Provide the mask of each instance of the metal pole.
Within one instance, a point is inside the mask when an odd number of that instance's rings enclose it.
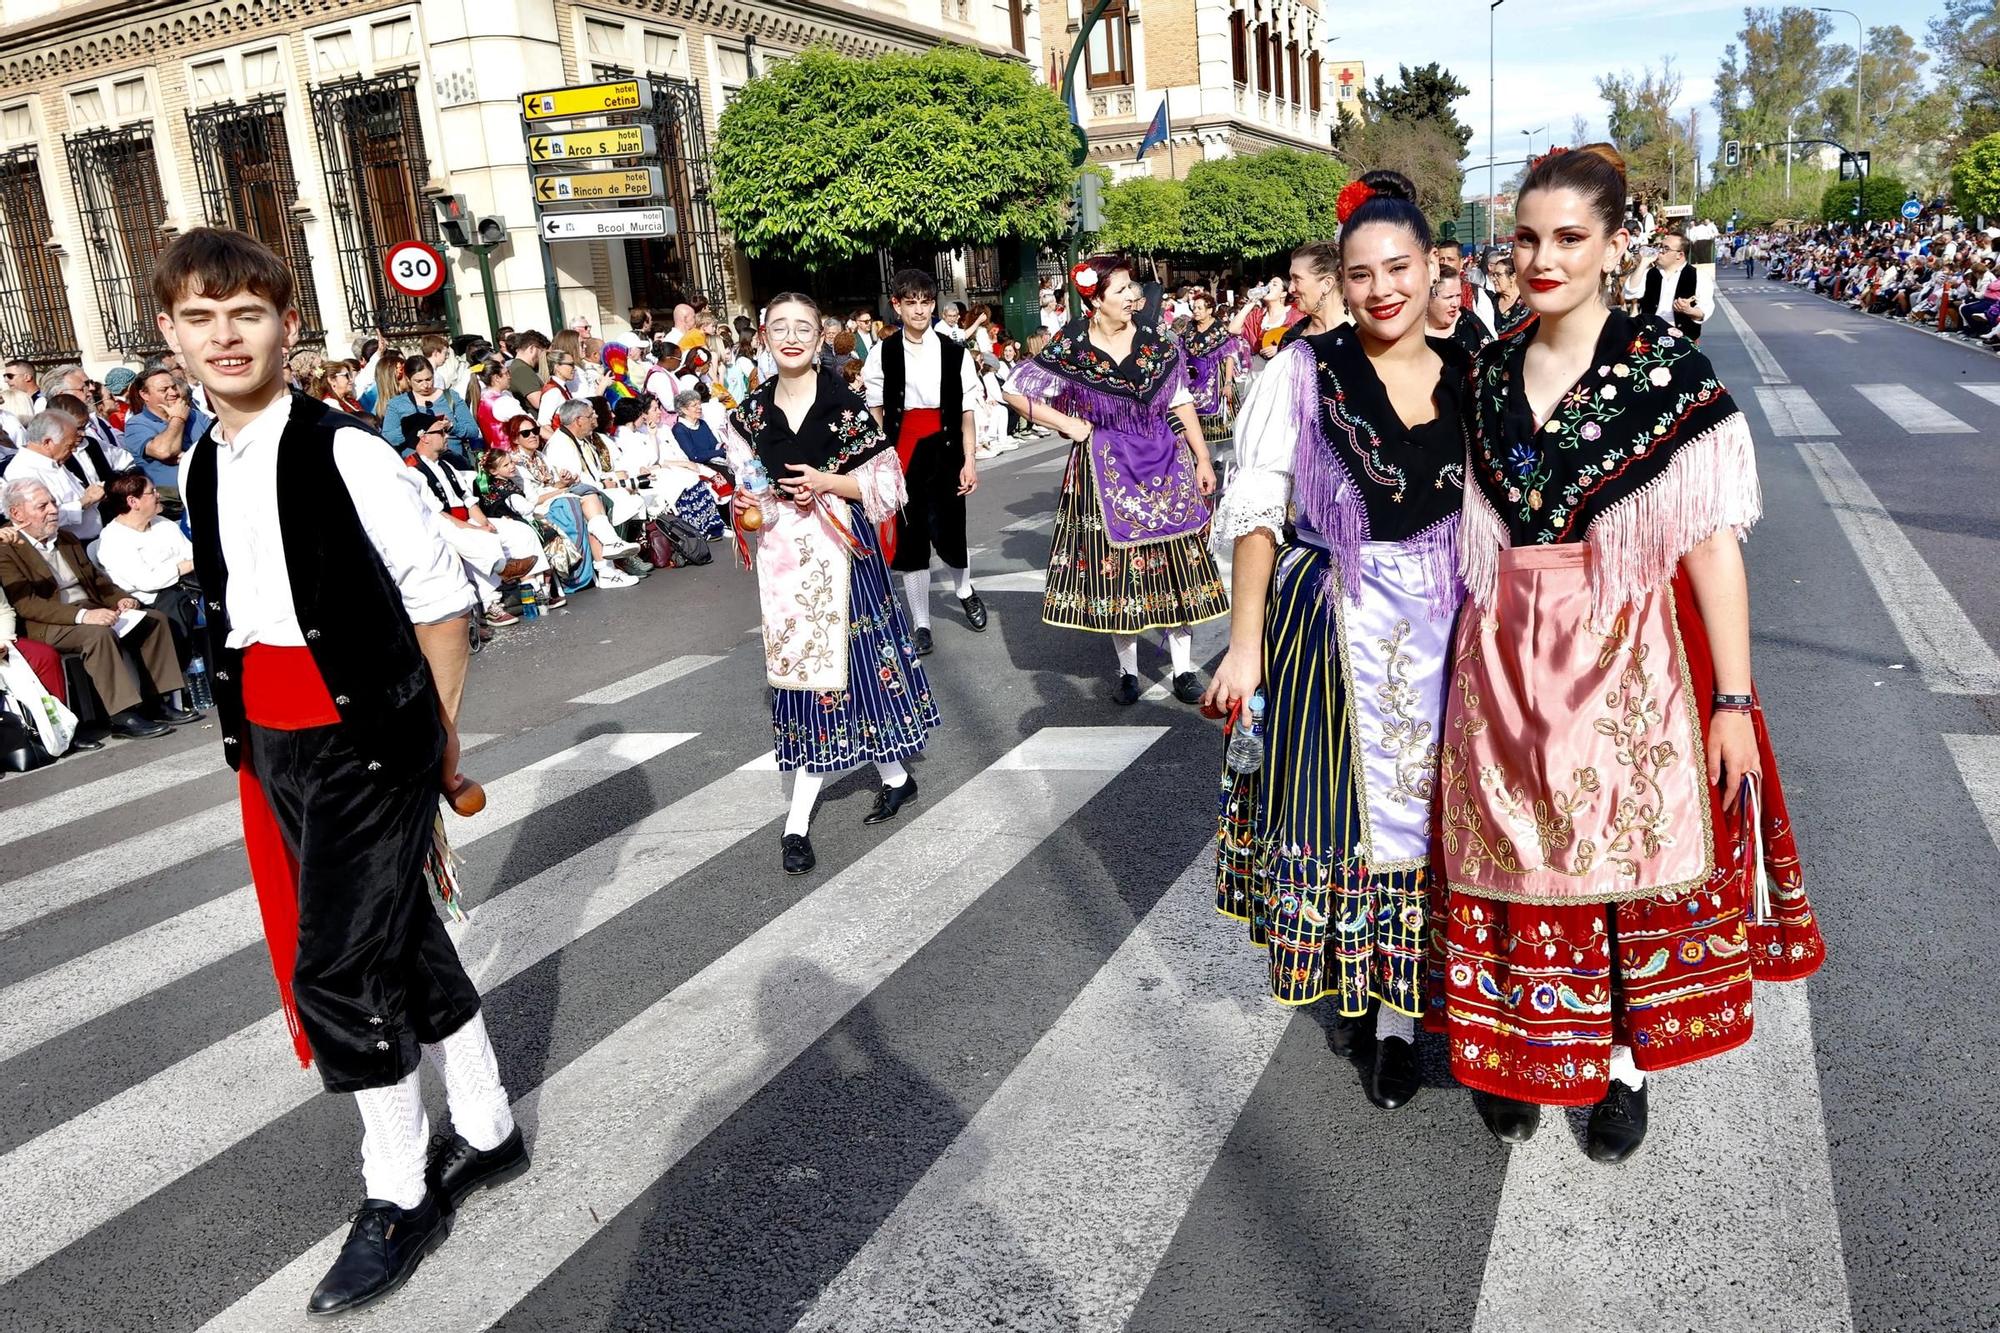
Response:
[[[1489,7],[1489,148],[1487,205],[1488,235],[1488,247],[1493,246],[1495,234],[1494,201],[1496,189],[1494,165],[1496,128],[1495,103],[1495,12],[1505,0],[1491,0]],[[1476,235],[1472,238],[1476,244]]]
[[[1110,0],[1098,0],[1084,16],[1066,62],[1063,76],[1062,95],[1070,111],[1077,142],[1073,155],[1074,164],[1081,169],[1088,162],[1088,140],[1078,116],[1074,85],[1074,74],[1083,57],[1088,36],[1107,8]],[[1077,263],[1081,230],[1081,177],[1072,192],[1072,223],[1066,245],[1067,260],[1065,274]],[[1071,318],[1077,318],[1082,314],[1080,296],[1066,280]]]
[[[544,239],[539,242],[545,277],[545,295],[550,319],[551,337],[562,331],[563,325],[562,307],[557,276],[548,242]]]
[[[473,246],[481,273],[484,303],[488,321],[488,338],[497,338],[500,322],[496,296],[493,284],[490,256],[491,245]]]

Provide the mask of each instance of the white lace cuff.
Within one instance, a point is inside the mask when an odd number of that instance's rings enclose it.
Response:
[[[1234,477],[1214,514],[1211,527],[1211,545],[1218,555],[1228,555],[1238,539],[1258,529],[1268,530],[1274,542],[1282,544],[1289,509],[1290,478],[1282,473],[1243,471]]]
[[[896,451],[892,448],[879,452],[853,473],[860,487],[860,500],[866,517],[872,524],[884,522],[903,508],[908,499],[903,472]]]

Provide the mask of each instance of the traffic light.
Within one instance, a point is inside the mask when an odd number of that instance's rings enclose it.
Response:
[[[471,219],[466,196],[462,194],[444,194],[434,198],[433,202],[441,235],[445,242],[453,247],[464,248],[472,243],[469,231]]]
[[[1096,171],[1086,170],[1080,178],[1080,206],[1078,224],[1081,231],[1094,232],[1101,230],[1104,224],[1103,211],[1103,179]]]
[[[478,217],[475,224],[475,235],[478,245],[492,247],[503,243],[507,240],[508,230],[503,218],[497,215],[486,215]]]
[[[1732,139],[1727,141],[1724,146],[1724,165],[1729,168],[1735,168],[1739,166],[1741,161],[1741,145],[1740,141]]]

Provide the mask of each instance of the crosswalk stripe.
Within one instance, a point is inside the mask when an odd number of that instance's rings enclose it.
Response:
[[[1542,1129],[1530,1143],[1511,1149],[1489,1247],[1473,1333],[1608,1333],[1637,1328],[1732,1328],[1744,1326],[1746,1293],[1755,1293],[1758,1326],[1832,1331],[1853,1329],[1806,985],[1758,987],[1756,1033],[1749,1046],[1659,1075],[1653,1082],[1651,1127],[1643,1151],[1615,1169],[1588,1160],[1558,1113],[1545,1112]],[[1693,1282],[1665,1256],[1727,1255],[1728,1281]],[[1693,1206],[1661,1207],[1668,1199],[1694,1201]]]
[[[173,753],[23,804],[13,809],[0,810],[0,847],[68,823],[97,816],[105,811],[188,783],[224,770],[227,764],[220,745],[206,745],[194,750]],[[0,899],[7,897],[7,891],[0,888]]]
[[[260,920],[253,889],[248,884],[0,990],[0,1060],[9,1059],[262,939]],[[622,733],[588,740],[488,784],[488,805],[481,813],[450,828],[454,847],[461,848],[518,824],[546,807],[693,738],[697,733]],[[234,806],[220,808],[233,819]]]
[[[1226,649],[1230,634],[1231,618],[1226,615],[1195,625],[1192,630],[1192,661],[1197,670],[1204,670]],[[1171,668],[1169,674],[1146,689],[1141,696],[1142,701],[1153,702],[1163,701],[1170,696],[1172,687]]]
[[[1977,433],[1975,428],[1903,384],[1856,384],[1854,388],[1908,434]]]
[[[451,1240],[462,1260],[431,1265],[393,1304],[348,1316],[352,1329],[481,1328],[497,1320],[715,1128],[976,901],[1166,732],[1158,727],[1045,728],[922,814],[905,828],[556,1073],[516,1106],[534,1136],[535,1166],[527,1176],[461,1212]],[[307,1327],[302,1297],[331,1261],[345,1230],[333,1233],[210,1322],[206,1329],[266,1332]]]
[[[293,1063],[282,1018],[275,1011],[0,1157],[0,1207],[33,1208],[34,1218],[0,1232],[0,1285],[309,1100],[322,1089],[318,1077]],[[487,992],[647,896],[684,876],[783,813],[782,781],[755,761],[475,907],[467,926],[453,931],[469,974]]]
[[[1045,568],[1034,568],[989,575],[980,574],[975,576],[975,585],[981,593],[996,592],[1026,592],[1041,593],[1046,590],[1047,572]]]
[[[1785,437],[1811,437],[1825,438],[1841,434],[1804,387],[1799,385],[1755,386],[1755,394],[1774,435]]]
[[[1943,738],[1971,798],[1993,842],[2000,847],[2000,736],[1947,734]]]
[[[2000,659],[1839,448],[1832,443],[1802,442],[1797,447],[1876,590],[1881,603],[1918,664],[1927,688],[1939,694],[2000,694]]]
[[[656,666],[571,699],[570,704],[592,706],[615,704],[723,660],[723,656],[694,654],[674,657]]]
[[[1963,384],[1959,386],[1990,403],[2000,404],[2000,384],[1992,384]]]
[[[1067,451],[1071,446],[1071,442],[1061,437],[1056,437],[1009,452],[995,459],[982,461],[980,467],[981,475],[1015,466],[1046,455],[1055,450]]]
[[[1246,946],[1240,929],[1219,929],[1213,909],[1213,852],[1205,848],[869,1240],[794,1327],[800,1333],[902,1333],[921,1310],[923,1328],[979,1328],[1023,1300],[1023,1274],[1032,1274],[1032,1296],[1084,1329],[1124,1329],[1198,1188],[1260,1080],[1294,1013],[1268,1000],[1260,956]]]

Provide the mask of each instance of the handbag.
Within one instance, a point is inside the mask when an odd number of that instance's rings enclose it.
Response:
[[[46,690],[30,665],[20,653],[10,651],[0,663],[0,689],[4,689],[9,712],[4,715],[17,721],[41,752],[43,764],[69,749],[78,724],[77,716]],[[7,750],[10,758],[14,748],[10,745]]]
[[[672,568],[709,565],[713,560],[706,541],[701,534],[677,515],[667,514],[646,521],[641,538],[643,557],[653,568]]]

